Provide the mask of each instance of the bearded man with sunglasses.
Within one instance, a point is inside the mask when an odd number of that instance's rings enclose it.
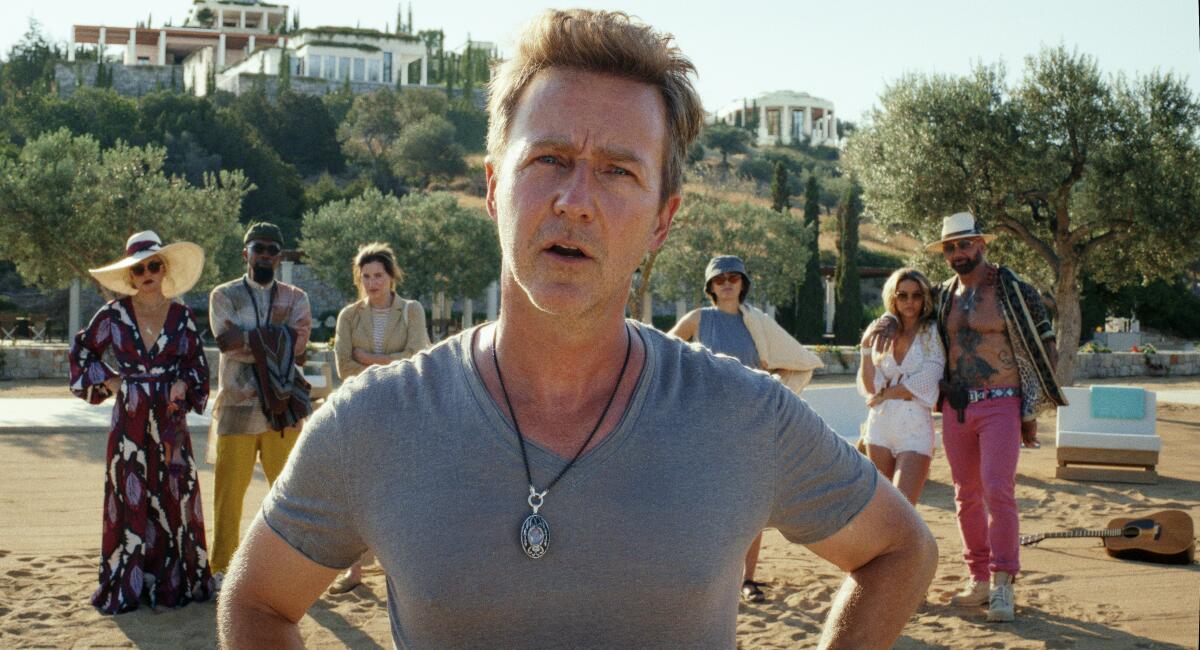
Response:
[[[940,252],[956,275],[937,288],[933,297],[937,327],[947,358],[939,405],[943,418],[943,442],[955,487],[957,516],[970,576],[963,591],[952,598],[951,604],[962,606],[988,606],[988,621],[1004,622],[1014,620],[1013,581],[1019,570],[1018,515],[1015,497],[1015,473],[1021,445],[1037,447],[1036,416],[1043,409],[1067,404],[1054,376],[1057,354],[1053,326],[1037,290],[1009,269],[986,260],[986,247],[995,235],[981,232],[972,213],[962,212],[944,218],[941,238],[925,247],[930,254]],[[894,336],[895,320],[886,313],[866,335],[864,344],[885,345]]]
[[[273,484],[286,462],[308,412],[307,388],[294,364],[302,362],[312,327],[309,301],[305,291],[276,279],[283,246],[282,232],[273,224],[265,222],[252,224],[245,233],[242,255],[248,267],[245,276],[213,288],[210,297],[209,321],[220,351],[219,389],[213,408],[213,417],[209,437],[209,459],[215,451],[215,528],[210,565],[219,586],[239,542],[243,502],[256,461],[260,460],[269,484]],[[272,410],[281,394],[289,401],[285,408]]]

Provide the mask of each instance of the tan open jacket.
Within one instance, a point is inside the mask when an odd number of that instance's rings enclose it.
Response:
[[[340,312],[337,321],[335,337],[336,366],[339,377],[343,380],[358,374],[367,367],[352,358],[353,349],[357,348],[370,352],[374,349],[372,311],[365,298],[351,304]],[[406,359],[430,345],[426,325],[424,309],[419,302],[405,299],[396,296],[392,304],[383,347],[384,352],[394,360]]]

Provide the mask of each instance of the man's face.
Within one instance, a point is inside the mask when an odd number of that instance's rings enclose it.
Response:
[[[982,238],[972,237],[947,242],[943,244],[943,255],[950,267],[960,276],[968,275],[972,271],[983,261],[985,246]]]
[[[665,146],[668,138],[664,105],[654,86],[613,76],[554,68],[539,73],[524,90],[514,114],[502,158],[486,164],[488,214],[497,222],[506,271],[538,310],[565,315],[582,315],[626,301],[632,274],[648,251],[658,248],[666,238],[672,217],[679,204],[678,194],[661,201]]]
[[[272,240],[254,239],[247,243],[242,252],[243,259],[247,262],[247,273],[257,282],[261,284],[268,282],[273,278],[281,259],[281,246]]]

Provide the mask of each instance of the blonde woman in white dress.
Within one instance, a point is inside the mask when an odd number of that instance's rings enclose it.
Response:
[[[880,471],[915,505],[928,476],[934,442],[933,411],[938,395],[938,384],[943,375],[945,356],[934,322],[930,283],[924,275],[912,268],[901,268],[890,276],[882,290],[885,310],[899,317],[900,326],[891,343],[879,352],[864,343],[857,386],[870,408],[864,435],[868,456]]]

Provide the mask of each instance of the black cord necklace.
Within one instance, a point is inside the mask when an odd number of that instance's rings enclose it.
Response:
[[[529,488],[528,504],[533,512],[524,520],[520,529],[520,542],[527,556],[533,559],[541,558],[549,548],[549,529],[547,520],[538,513],[544,502],[545,496],[574,465],[594,437],[604,420],[613,402],[624,377],[631,351],[631,335],[626,325],[626,340],[627,344],[623,363],[612,391],[602,412],[594,427],[576,453],[544,490],[538,492],[534,486],[527,455],[526,446],[501,373],[496,350],[498,325],[493,331],[492,358],[504,399],[518,437],[523,462]]]

